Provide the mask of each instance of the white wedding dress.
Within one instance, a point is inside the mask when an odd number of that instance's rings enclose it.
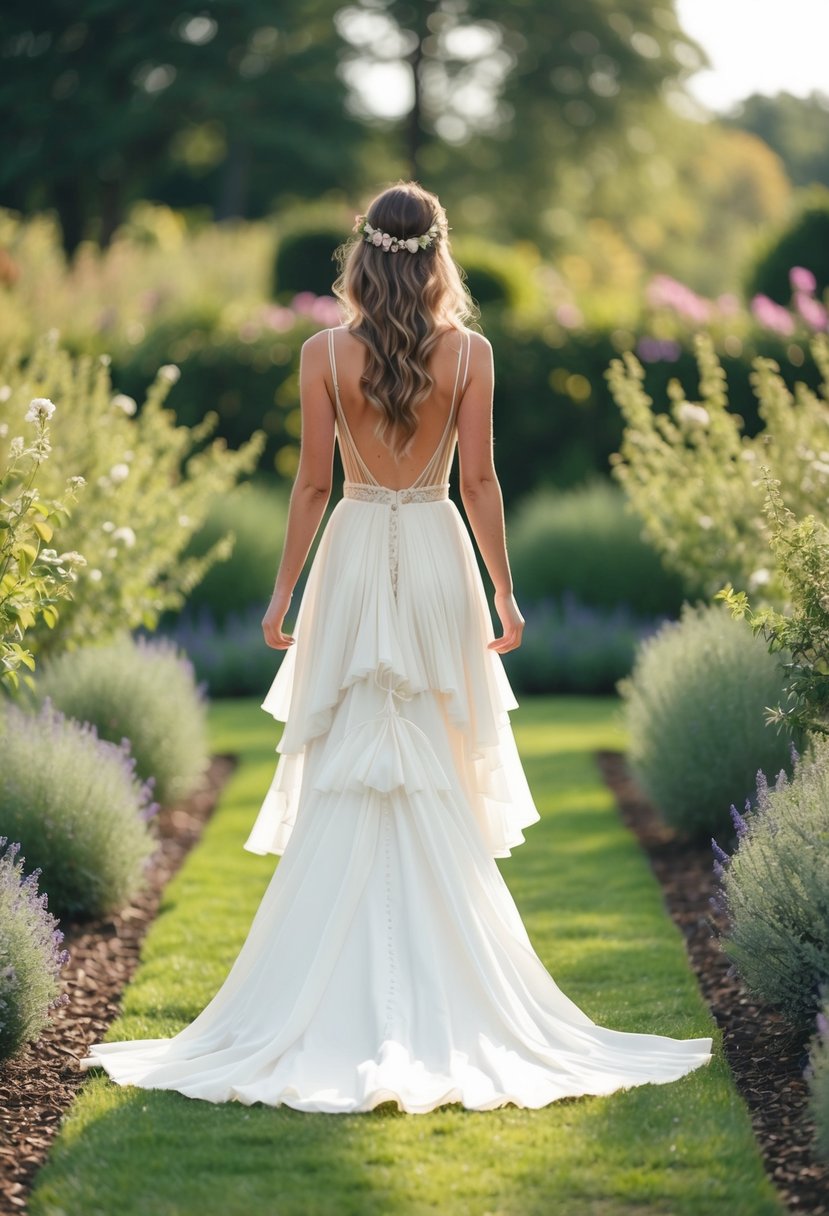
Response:
[[[561,991],[536,954],[494,857],[507,857],[538,816],[515,744],[507,712],[517,706],[499,655],[486,646],[495,637],[469,533],[447,492],[456,441],[461,357],[470,333],[462,331],[451,410],[437,451],[412,487],[395,491],[377,484],[356,449],[339,399],[333,329],[328,336],[336,401],[337,433],[346,480],[312,563],[289,648],[261,707],[285,724],[274,779],[244,847],[252,852],[282,854],[239,954],[219,991],[194,1021],[170,1039],[94,1043],[80,1067],[101,1065],[117,1083],[169,1090],[213,1102],[263,1103],[319,1112],[364,1112],[389,1099],[410,1113],[424,1113],[449,1102],[484,1111],[508,1104],[536,1109],[569,1095],[602,1094],[650,1082],[667,1083],[710,1061],[712,1038],[681,1039],[602,1028]]]

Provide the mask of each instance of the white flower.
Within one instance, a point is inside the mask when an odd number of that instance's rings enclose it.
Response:
[[[86,479],[80,475],[74,475],[68,479],[69,486],[73,489],[77,489],[86,485]]]
[[[125,463],[117,463],[110,468],[109,476],[111,480],[117,484],[123,481],[129,476],[130,470],[129,465]]]
[[[708,412],[703,406],[686,401],[684,401],[678,406],[677,413],[680,421],[692,424],[707,425],[710,420]]]
[[[106,551],[105,556],[109,558],[114,558],[118,556],[118,550],[116,546],[109,546]]]
[[[55,406],[49,399],[43,398],[35,398],[31,402],[25,416],[25,421],[30,422],[34,422],[42,420],[49,420],[55,412]]]
[[[0,438],[4,438],[8,433],[9,427],[7,423],[3,422],[4,423],[0,423]]]
[[[115,529],[115,524],[111,521],[107,520],[101,524],[101,529],[106,532],[111,532]]]
[[[709,515],[703,514],[698,517],[698,522],[699,526],[706,530],[711,528],[714,521]]]
[[[752,573],[749,578],[749,586],[753,589],[757,587],[765,585],[769,583],[771,576],[770,571],[765,568],[759,568]]]
[[[112,534],[112,540],[123,540],[127,547],[132,547],[136,541],[136,535],[132,528],[127,526],[123,526],[116,529]]]
[[[100,581],[102,577],[102,573],[100,569],[96,568],[91,568],[88,573],[89,580],[96,582]]]
[[[70,565],[79,565],[83,566],[87,564],[87,560],[82,554],[77,551],[71,550],[60,555],[61,562]]]
[[[162,366],[159,370],[159,376],[170,384],[174,384],[180,379],[180,369],[175,364],[168,364]]]
[[[9,456],[13,461],[22,455],[24,448],[24,441],[22,436],[16,436],[10,441],[9,450]]]
[[[404,243],[407,249],[412,253],[417,252],[420,247],[419,242],[417,238],[409,238],[404,241]]]
[[[112,400],[112,406],[122,410],[126,415],[131,416],[136,413],[137,407],[135,400],[131,397],[125,394],[116,394]]]
[[[812,467],[815,471],[824,476],[829,475],[829,464],[821,460],[812,462]]]
[[[178,522],[181,527],[186,527],[190,525],[191,521],[190,517],[187,514],[183,513],[178,516]]]
[[[0,386],[0,402],[5,402],[10,398],[12,391],[11,386],[7,385],[2,385],[4,386]]]
[[[49,565],[59,565],[62,559],[54,548],[44,548],[39,551],[38,556],[39,561]]]
[[[741,452],[741,459],[751,462],[756,460],[756,454],[753,450],[748,448],[744,448]]]

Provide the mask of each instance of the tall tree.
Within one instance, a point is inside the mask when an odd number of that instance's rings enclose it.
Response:
[[[644,102],[680,86],[684,76],[705,63],[704,52],[681,31],[672,0],[631,0],[622,8],[612,0],[514,0],[507,4],[493,0],[434,0],[430,3],[412,3],[407,0],[359,0],[340,13],[341,27],[351,47],[349,80],[363,111],[391,130],[403,134],[409,172],[443,186],[448,198],[476,197],[484,213],[497,194],[497,211],[511,235],[537,237],[544,231],[539,216],[553,204],[558,166],[583,159],[586,149],[633,123]],[[410,104],[404,113],[383,121],[386,99],[371,88],[378,64],[407,76]]]
[[[41,0],[36,6],[13,1],[4,10],[0,43],[0,116],[7,148],[0,164],[0,202],[23,209],[52,206],[58,210],[68,251],[93,230],[105,244],[122,218],[125,206],[167,171],[187,172],[180,148],[207,132],[215,171],[196,183],[192,200],[213,204],[217,215],[246,214],[283,194],[303,195],[355,180],[355,153],[363,133],[344,108],[345,87],[336,72],[339,41],[334,24],[336,0],[207,0],[195,10],[178,0],[79,0]]]
[[[797,97],[784,91],[774,96],[754,94],[742,101],[735,111],[722,119],[729,125],[746,130],[759,137],[780,156],[786,167],[790,178],[795,185],[808,186],[817,183],[829,186],[829,93],[812,92],[808,97]]]

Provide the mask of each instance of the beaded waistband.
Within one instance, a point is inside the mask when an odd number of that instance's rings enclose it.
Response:
[[[429,502],[448,498],[449,483],[404,488],[397,490],[385,486],[346,481],[343,485],[343,497],[364,501],[385,503],[396,508],[398,504]]]

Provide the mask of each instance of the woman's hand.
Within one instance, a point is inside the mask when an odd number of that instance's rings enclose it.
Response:
[[[525,621],[519,610],[513,594],[504,592],[495,592],[494,599],[496,611],[502,626],[502,636],[488,643],[487,648],[503,653],[516,649],[521,643]]]
[[[262,621],[264,639],[268,646],[275,649],[286,649],[294,643],[294,637],[283,632],[282,626],[293,595],[275,590]]]

